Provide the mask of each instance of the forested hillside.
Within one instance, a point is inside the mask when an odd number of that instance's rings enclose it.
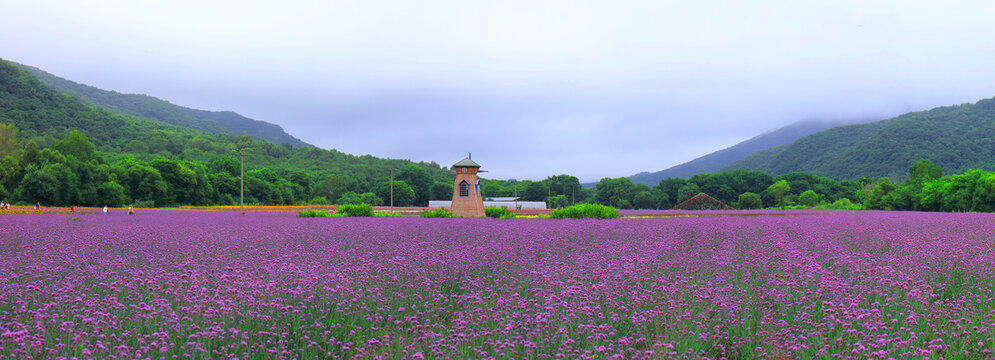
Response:
[[[864,176],[869,177],[887,176],[897,180],[907,177],[906,170],[919,159],[929,160],[946,170],[955,173],[965,172],[972,169],[995,169],[995,99],[985,99],[976,103],[936,108],[931,110],[906,114],[890,119],[867,124],[844,126],[822,131],[802,138],[788,145],[759,152],[726,166],[723,170],[743,169],[764,171],[775,175],[793,172],[808,172],[839,179],[853,179]]]
[[[148,95],[126,94],[104,90],[71,81],[54,75],[37,68],[21,64],[10,62],[33,75],[50,88],[78,99],[87,104],[121,114],[145,118],[209,133],[228,133],[234,135],[248,135],[255,139],[264,140],[279,144],[286,142],[296,147],[310,145],[286,133],[280,126],[262,121],[250,119],[230,111],[216,112],[192,109],[176,105]]]
[[[0,199],[57,205],[119,205],[133,201],[148,206],[235,204],[238,198],[238,147],[244,147],[246,170],[246,195],[249,202],[269,204],[331,203],[338,201],[358,201],[365,193],[369,202],[388,202],[389,171],[395,171],[395,205],[409,205],[424,201],[438,193],[443,198],[451,197],[452,185],[449,170],[436,164],[348,155],[337,151],[277,144],[224,133],[212,134],[111,112],[90,106],[77,99],[50,89],[29,73],[8,62],[0,60],[0,165]]]
[[[835,121],[801,121],[754,137],[727,148],[714,152],[679,165],[663,170],[651,173],[645,172],[628,177],[633,183],[653,185],[668,177],[681,178],[687,178],[700,173],[709,173],[718,171],[732,163],[759,151],[787,144],[800,138],[826,129],[845,124],[847,122]]]
[[[349,155],[333,150],[277,144],[222,132],[215,134],[116,113],[87,105],[75,98],[50,89],[32,75],[0,59],[0,200],[48,205],[120,206],[134,202],[137,206],[237,205],[239,189],[239,148],[244,148],[246,203],[271,205],[352,203],[387,204],[391,197],[390,171],[394,172],[393,193],[394,206],[425,205],[429,199],[448,199],[454,190],[450,170],[437,164]],[[599,203],[626,209],[667,209],[702,192],[737,208],[829,207],[833,208],[944,211],[995,211],[995,173],[965,169],[972,166],[991,167],[994,136],[995,99],[971,104],[930,110],[870,124],[839,127],[813,134],[787,145],[760,151],[737,163],[754,163],[782,170],[788,165],[853,174],[854,180],[838,180],[805,172],[783,173],[739,170],[697,174],[688,178],[669,177],[652,185],[636,184],[627,178],[604,178],[591,189],[583,189],[575,176],[553,175],[541,181],[480,180],[484,197],[515,195],[559,207],[581,202]],[[952,166],[949,177],[931,160]],[[897,171],[899,165],[920,154],[924,157]],[[890,174],[876,180],[863,175]]]

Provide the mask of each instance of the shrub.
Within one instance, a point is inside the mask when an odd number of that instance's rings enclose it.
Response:
[[[328,205],[328,202],[326,198],[321,196],[319,196],[310,200],[308,204],[311,205]]]
[[[850,200],[846,198],[841,198],[827,207],[832,209],[855,210],[859,210],[863,207],[859,204],[855,204]]]
[[[512,219],[516,217],[515,214],[510,211],[505,207],[485,207],[485,215],[488,217],[502,219]]]
[[[362,203],[364,204],[346,204],[339,206],[336,212],[336,216],[349,216],[366,217],[370,217],[374,216],[374,214],[371,206],[368,204]]]
[[[420,217],[433,218],[453,218],[457,216],[448,211],[442,208],[435,210],[429,210],[421,213]]]
[[[558,219],[567,218],[579,219],[582,218],[595,218],[604,219],[619,218],[620,216],[616,208],[598,204],[579,204],[560,209],[554,210],[550,212],[549,217]]]
[[[301,211],[295,216],[298,217],[328,217],[333,216],[324,210],[322,210],[306,209]]]
[[[403,215],[399,212],[377,212],[372,215],[375,217],[399,217]]]

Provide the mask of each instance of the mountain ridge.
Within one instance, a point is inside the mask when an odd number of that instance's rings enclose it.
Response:
[[[117,113],[139,117],[209,133],[228,133],[234,135],[243,135],[280,144],[285,142],[297,147],[313,147],[313,146],[285,132],[281,126],[263,121],[248,118],[231,111],[211,111],[188,108],[150,95],[121,93],[113,90],[106,90],[66,79],[47,72],[39,68],[7,60],[9,62],[33,75],[40,81],[51,89],[78,99],[89,105],[99,107]]]
[[[975,169],[995,170],[995,97],[971,103],[939,107],[927,110],[908,113],[875,122],[837,127],[811,134],[786,145],[753,154],[730,164],[721,170],[726,171],[738,169],[763,171],[775,176],[792,172],[807,172],[836,179],[854,179],[860,177],[888,177],[894,179],[907,178],[907,168],[920,159],[928,160],[943,168],[945,173],[957,173]]]
[[[668,177],[679,178],[687,178],[700,173],[709,173],[719,171],[730,164],[759,151],[788,144],[802,137],[834,127],[848,124],[864,122],[868,120],[802,120],[776,129],[765,132],[731,146],[666,169],[654,172],[642,172],[628,177],[633,183],[653,186]]]

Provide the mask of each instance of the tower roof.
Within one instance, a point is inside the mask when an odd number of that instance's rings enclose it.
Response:
[[[468,158],[463,158],[465,159],[461,160],[453,165],[453,167],[473,167],[480,168],[481,166]]]

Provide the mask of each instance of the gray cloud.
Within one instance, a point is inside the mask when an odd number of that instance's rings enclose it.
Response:
[[[988,38],[995,28],[995,5],[985,2],[866,2],[728,1],[706,2],[659,1],[614,3],[569,1],[484,3],[452,1],[428,2],[310,1],[280,2],[222,1],[126,2],[102,0],[84,1],[0,2],[0,12],[13,15],[0,24],[0,57],[36,66],[67,78],[107,89],[153,95],[189,107],[232,111],[282,125],[291,133],[319,146],[349,152],[450,164],[469,151],[498,178],[538,178],[566,172],[588,181],[663,169],[803,118],[883,118],[905,112],[995,96],[995,72],[990,65],[995,46]],[[479,135],[479,139],[461,140],[466,133]]]

